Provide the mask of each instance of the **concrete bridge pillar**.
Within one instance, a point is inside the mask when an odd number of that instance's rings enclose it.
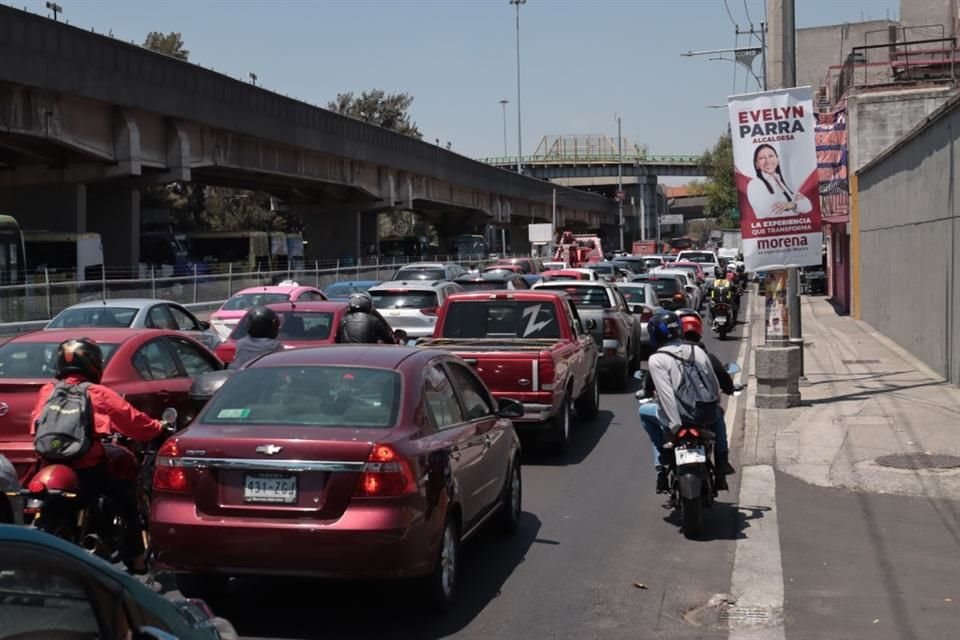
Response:
[[[138,267],[140,259],[140,192],[135,189],[91,185],[88,189],[88,231],[100,233],[102,241],[105,267]]]
[[[643,202],[643,212],[644,222],[646,229],[646,238],[650,240],[656,239],[658,219],[657,184],[657,176],[652,175],[638,177],[638,186],[639,196],[637,205],[639,214],[640,202]]]
[[[59,184],[59,185],[25,186],[0,189],[0,213],[15,217],[23,230],[41,230],[78,233],[87,231],[87,187],[82,184]]]

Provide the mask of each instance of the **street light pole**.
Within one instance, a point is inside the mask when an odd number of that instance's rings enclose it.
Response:
[[[517,171],[521,174],[523,173],[522,162],[522,138],[521,107],[520,92],[521,86],[520,63],[520,6],[526,3],[526,0],[509,0],[509,4],[516,6],[516,55],[517,77],[517,107],[518,129],[518,148]]]
[[[783,17],[782,21],[783,35],[782,47],[783,51],[783,71],[782,75],[784,87],[796,87],[796,59],[795,4],[794,0],[783,0]],[[804,377],[804,368],[802,327],[799,270],[796,266],[788,269],[787,290],[789,326],[789,342],[800,348],[800,377]]]
[[[622,162],[622,149],[621,118],[617,114],[616,119],[618,127],[618,179],[617,192],[619,223],[619,241],[620,251],[624,252],[624,228],[623,205]]]
[[[508,155],[507,140],[507,131],[506,110],[506,106],[510,100],[502,99],[498,102],[502,105],[503,113],[503,129],[504,151],[504,158],[506,159]]]

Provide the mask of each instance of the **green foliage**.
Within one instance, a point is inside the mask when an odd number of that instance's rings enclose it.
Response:
[[[705,151],[701,159],[701,163],[709,180],[704,185],[704,194],[707,198],[705,213],[708,217],[715,218],[722,227],[736,227],[729,216],[730,210],[738,207],[738,196],[734,176],[734,168],[731,136],[727,133],[721,136],[713,148]]]
[[[181,34],[178,32],[172,32],[165,34],[158,32],[150,32],[145,39],[143,47],[183,60],[188,60],[189,54],[189,50],[185,49]]]
[[[327,108],[332,111],[342,114],[404,134],[420,139],[422,134],[415,123],[411,121],[408,111],[414,99],[407,93],[386,94],[383,90],[375,89],[370,91],[364,91],[360,96],[356,96],[351,92],[338,94],[335,100],[328,103]]]

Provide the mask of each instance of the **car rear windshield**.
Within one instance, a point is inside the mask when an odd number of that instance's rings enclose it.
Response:
[[[371,285],[347,284],[335,284],[324,290],[324,294],[329,298],[348,298],[352,293],[363,292],[367,290]]]
[[[53,378],[56,372],[56,355],[61,342],[17,342],[13,341],[0,346],[0,378]],[[109,343],[98,343],[103,354],[106,365],[118,345]]]
[[[512,269],[496,268],[488,268],[483,271],[483,276],[502,277],[516,274],[518,272]]]
[[[314,365],[307,366],[260,367],[240,370],[230,378],[210,401],[199,420],[208,424],[291,425],[318,427],[389,428],[396,423],[400,394],[400,375],[393,370],[345,366]]]
[[[607,275],[614,273],[614,265],[608,264],[590,264],[586,265],[587,270],[588,269],[602,273],[609,274]]]
[[[330,338],[334,317],[334,312],[292,312],[288,311],[278,313],[281,323],[278,339],[283,340],[325,341]],[[246,322],[240,322],[229,336],[236,340],[247,336],[248,327]]]
[[[222,310],[229,311],[235,311],[246,310],[256,306],[287,302],[289,299],[289,294],[285,293],[275,293],[260,292],[256,293],[238,294],[232,297],[224,303]]]
[[[550,283],[548,286],[538,287],[538,289],[546,289],[566,292],[577,307],[586,308],[611,308],[610,298],[606,288],[598,286],[564,286],[563,283],[558,282],[556,283]]]
[[[109,327],[122,328],[131,326],[138,311],[138,308],[117,307],[105,306],[103,307],[91,307],[67,309],[62,312],[49,324],[47,328],[96,327]]]
[[[685,252],[682,255],[682,260],[697,263],[715,263],[716,259],[712,253],[706,252],[695,252],[691,253]]]
[[[645,287],[633,287],[621,286],[620,289],[627,302],[633,304],[651,304],[656,302],[654,301],[646,299],[645,291],[646,291]]]
[[[554,304],[552,302],[491,300],[493,301],[460,301],[450,304],[443,325],[443,338],[469,338],[510,337],[534,339],[557,339],[561,337]]]
[[[401,269],[396,272],[392,279],[397,280],[442,280],[446,278],[445,270],[437,268],[412,268],[410,269]]]
[[[652,285],[657,293],[659,297],[671,296],[679,291],[679,284],[675,277],[661,277],[663,278],[649,279],[642,280],[646,283]]]
[[[370,291],[376,309],[417,309],[428,308],[437,306],[437,294],[432,291],[404,291],[383,290],[379,291]]]
[[[500,290],[505,289],[509,286],[505,280],[472,280],[468,281],[457,281],[457,284],[466,291]]]

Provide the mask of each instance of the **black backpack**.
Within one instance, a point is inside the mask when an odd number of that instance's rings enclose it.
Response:
[[[680,364],[682,379],[675,392],[675,396],[682,424],[688,426],[711,427],[716,420],[719,408],[720,394],[719,384],[711,367],[696,359],[695,348],[691,348],[689,358],[685,358],[673,353],[662,350],[657,352],[675,358]]]
[[[87,390],[90,383],[71,384],[63,381],[58,381],[37,420],[34,444],[35,451],[41,458],[54,462],[69,462],[78,459],[89,451],[94,441],[93,408]]]

